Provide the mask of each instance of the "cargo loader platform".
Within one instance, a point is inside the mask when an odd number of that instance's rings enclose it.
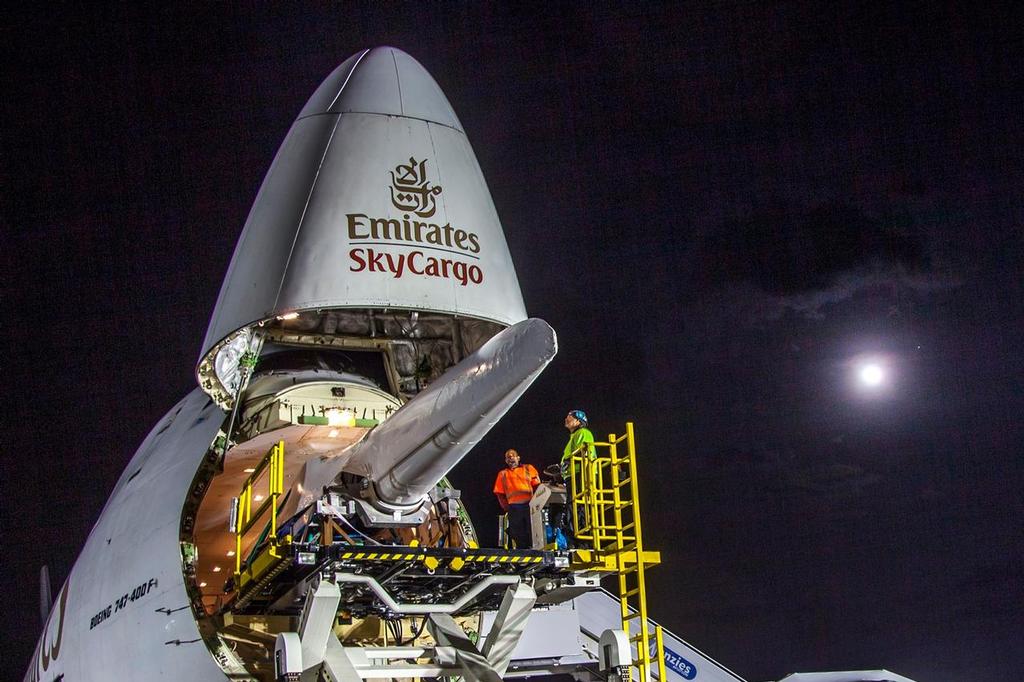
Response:
[[[340,580],[342,608],[356,617],[379,615],[389,617],[397,615],[393,600],[400,594],[402,603],[456,603],[467,595],[472,595],[457,612],[495,609],[502,598],[499,586],[511,582],[492,578],[505,576],[514,577],[518,581],[525,578],[555,578],[570,575],[570,553],[565,551],[431,547],[390,545],[352,546],[348,545],[289,544],[276,547],[277,557],[262,563],[264,570],[245,583],[236,600],[225,609],[240,615],[255,614],[296,615],[301,609],[301,601],[295,602],[296,590],[312,576],[326,574],[353,577],[350,581]],[[383,595],[395,595],[391,602]]]

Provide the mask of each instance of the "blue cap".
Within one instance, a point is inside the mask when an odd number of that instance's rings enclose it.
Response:
[[[582,423],[585,427],[588,423],[588,419],[586,414],[583,410],[575,409],[567,413],[572,416]]]

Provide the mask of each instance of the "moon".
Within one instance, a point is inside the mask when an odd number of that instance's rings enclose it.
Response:
[[[858,376],[861,383],[864,387],[874,388],[880,386],[884,383],[886,376],[885,371],[881,365],[875,362],[864,363],[859,369]]]

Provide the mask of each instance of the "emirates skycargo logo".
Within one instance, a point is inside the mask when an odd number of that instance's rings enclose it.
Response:
[[[432,183],[428,176],[428,160],[410,157],[407,163],[400,163],[390,173],[390,195],[392,204],[403,213],[401,218],[372,217],[358,213],[347,214],[347,232],[350,245],[350,272],[386,273],[398,280],[408,273],[419,276],[453,279],[462,286],[482,284],[485,274],[474,261],[479,261],[480,243],[478,234],[450,225],[422,221],[415,218],[432,218],[435,214],[442,187]]]

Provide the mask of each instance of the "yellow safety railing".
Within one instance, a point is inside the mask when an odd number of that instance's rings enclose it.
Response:
[[[646,551],[643,544],[633,423],[627,422],[625,435],[609,434],[607,442],[595,442],[593,457],[583,447],[572,455],[570,464],[571,478],[571,516],[577,543],[587,544],[594,557],[591,562],[617,574],[622,628],[636,648],[636,658],[633,663],[640,682],[651,682],[652,655],[656,661],[659,679],[665,681],[664,652],[660,625],[652,633],[648,621],[646,595],[646,569],[660,562],[660,553]],[[638,627],[634,627],[633,620],[639,620]]]
[[[249,476],[243,485],[238,500],[237,518],[234,524],[235,536],[235,571],[236,582],[242,571],[242,543],[244,535],[260,520],[269,508],[271,517],[268,535],[270,555],[277,558],[277,519],[278,499],[283,492],[284,472],[284,442],[280,441],[271,448]],[[254,498],[253,491],[255,484],[267,468],[268,494],[254,513],[252,506]]]

